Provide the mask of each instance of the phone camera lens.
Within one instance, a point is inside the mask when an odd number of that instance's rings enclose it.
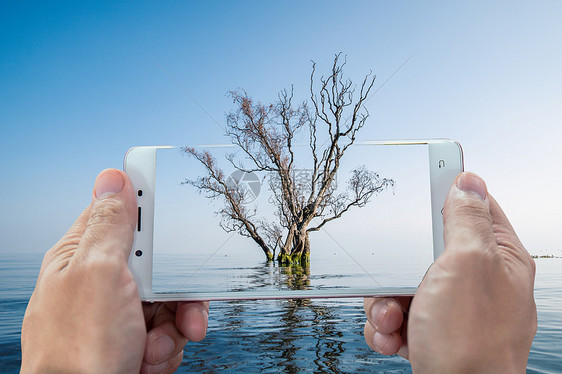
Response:
[[[137,193],[137,194],[139,197],[142,196],[143,192],[142,190],[138,190]]]
[[[137,250],[136,249],[135,254],[137,257],[141,257],[142,256],[142,252],[141,250]]]

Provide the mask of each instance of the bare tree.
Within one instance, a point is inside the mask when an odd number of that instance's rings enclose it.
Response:
[[[246,173],[256,172],[269,173],[268,181],[275,206],[275,221],[268,220],[259,217],[256,210],[245,204],[247,193],[243,184],[229,183],[224,172],[217,166],[217,162],[209,152],[186,147],[185,152],[194,157],[206,168],[206,175],[197,179],[185,181],[210,198],[223,198],[225,205],[218,213],[222,218],[221,227],[228,232],[233,231],[250,238],[262,249],[268,260],[273,260],[278,249],[277,259],[283,263],[308,262],[310,254],[310,244],[309,233],[319,230],[329,222],[339,218],[354,207],[364,207],[373,195],[394,184],[394,180],[383,178],[362,166],[356,167],[352,172],[345,192],[338,192],[333,186],[343,155],[355,141],[358,131],[364,126],[369,114],[364,105],[376,78],[369,73],[364,78],[355,101],[356,88],[349,79],[344,79],[343,71],[346,61],[341,62],[341,54],[336,54],[330,75],[315,81],[316,64],[313,62],[310,78],[310,103],[293,104],[293,89],[280,91],[277,102],[267,105],[256,102],[243,90],[229,92],[237,109],[227,114],[227,134],[240,151],[227,157],[234,168]],[[312,165],[306,179],[297,178],[295,154],[297,135],[305,132]]]

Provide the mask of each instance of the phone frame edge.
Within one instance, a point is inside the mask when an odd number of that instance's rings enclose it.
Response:
[[[347,290],[338,294],[309,291],[299,293],[294,291],[290,294],[262,295],[250,294],[246,295],[227,293],[200,294],[196,293],[152,293],[152,262],[153,258],[152,245],[153,241],[156,163],[157,149],[178,148],[173,146],[140,146],[129,149],[125,156],[123,169],[128,175],[136,190],[143,189],[143,197],[137,196],[137,204],[141,207],[143,228],[140,235],[135,232],[135,237],[128,264],[137,284],[141,300],[151,302],[162,301],[230,300],[278,299],[291,298],[331,298],[377,296],[389,295],[379,290]],[[405,145],[428,144],[432,219],[434,254],[434,261],[444,251],[442,210],[449,188],[458,174],[464,170],[464,158],[461,145],[456,141],[448,139],[429,139],[425,140],[395,140],[359,142],[355,145]],[[401,289],[392,294],[403,295],[411,295],[415,292],[411,289]],[[139,249],[144,253],[139,257],[134,254]],[[446,167],[439,167],[439,161],[444,161]]]

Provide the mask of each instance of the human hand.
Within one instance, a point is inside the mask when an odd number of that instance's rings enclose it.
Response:
[[[92,202],[83,212],[64,237],[45,254],[35,289],[30,299],[22,324],[22,373],[76,372],[95,373],[171,373],[179,367],[183,356],[183,348],[188,340],[198,341],[204,338],[208,319],[208,303],[158,303],[142,305],[139,298],[138,290],[127,264],[136,225],[136,202],[133,188],[125,173],[111,168],[100,173],[95,182]]]
[[[496,201],[488,194],[484,181],[473,173],[461,173],[450,190],[444,208],[444,229],[445,251],[429,269],[413,298],[375,298],[365,299],[365,309],[368,319],[364,331],[367,344],[375,351],[388,355],[397,353],[409,360],[415,373],[471,372],[486,373],[510,372],[525,372],[530,347],[537,328],[537,316],[533,293],[535,270],[534,262],[519,240],[508,220]]]

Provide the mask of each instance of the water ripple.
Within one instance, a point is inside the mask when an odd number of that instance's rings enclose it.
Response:
[[[212,302],[208,334],[205,341],[187,344],[184,361],[178,372],[261,372],[268,373],[287,372],[291,373],[302,372],[350,372],[411,373],[408,362],[396,356],[386,357],[372,352],[364,342],[362,331],[365,318],[361,299],[338,299],[334,300],[284,300]],[[1,254],[0,262],[0,373],[18,373],[20,363],[20,329],[24,311],[34,286],[41,259],[40,255],[10,255]],[[538,332],[532,346],[527,373],[562,373],[562,276],[562,259],[538,259],[535,294],[539,319]]]

